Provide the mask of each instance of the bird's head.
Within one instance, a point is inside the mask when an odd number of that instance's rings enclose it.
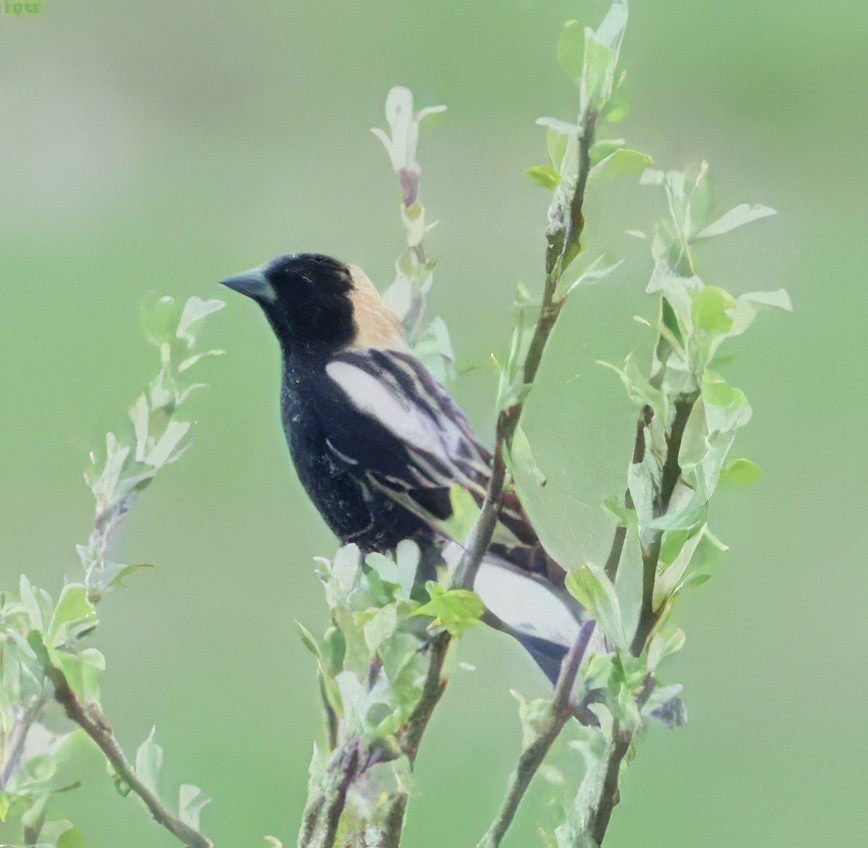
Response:
[[[281,256],[256,269],[222,280],[222,284],[252,298],[260,305],[284,349],[292,353],[333,353],[343,349],[371,347],[405,349],[402,328],[397,318],[385,304],[374,286],[361,269],[327,256],[316,254],[297,254]]]

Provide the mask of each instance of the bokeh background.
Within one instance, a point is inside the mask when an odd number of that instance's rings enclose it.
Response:
[[[422,132],[423,200],[440,225],[429,238],[439,263],[432,308],[450,324],[463,375],[453,388],[482,435],[490,438],[495,377],[487,356],[506,350],[514,284],[540,285],[546,194],[522,175],[546,155],[536,116],[575,114],[573,89],[555,64],[554,46],[564,19],[598,22],[607,4],[582,0],[370,0],[364,3],[46,0],[41,14],[29,18],[0,15],[0,447],[1,583],[13,587],[21,570],[52,590],[78,571],[73,545],[87,535],[92,503],[79,475],[106,428],[123,427],[126,406],[156,366],[136,323],[146,293],[218,296],[215,280],[286,251],[319,250],[359,263],[383,287],[401,243],[397,192],[384,152],[367,128],[385,125],[381,107],[390,85],[410,84],[420,105],[449,104]],[[864,489],[865,147],[866,12],[861,1],[656,2],[635,4],[622,56],[630,115],[613,130],[668,169],[708,159],[721,186],[721,210],[742,201],[769,203],[781,215],[729,236],[702,257],[708,278],[739,291],[788,287],[797,308],[792,316],[768,314],[737,345],[727,375],[751,397],[756,411],[736,450],[760,463],[766,478],[748,491],[720,493],[712,525],[732,550],[712,582],[684,598],[680,618],[689,640],[667,677],[685,684],[691,722],[682,732],[651,728],[630,768],[606,846],[801,846],[862,844],[865,767]],[[108,657],[103,703],[130,753],[156,723],[166,754],[165,779],[197,783],[213,798],[202,825],[222,846],[256,846],[267,832],[294,845],[311,745],[321,729],[310,658],[296,637],[294,619],[321,632],[325,611],[310,558],[333,551],[333,539],[302,495],[286,455],[277,417],[277,348],[252,303],[233,298],[205,332],[227,355],[206,365],[209,388],[195,400],[196,444],[141,499],[120,543],[123,558],[157,564],[103,604],[98,643]],[[527,428],[550,485],[529,495],[545,538],[570,563],[602,555],[608,530],[597,503],[622,488],[634,416],[616,380],[592,362],[648,351],[649,333],[630,318],[654,311],[642,291],[650,265],[644,244],[622,237],[662,212],[662,196],[624,181],[594,187],[588,205],[591,249],[622,249],[629,260],[616,280],[576,296],[560,323],[528,411]],[[481,628],[462,643],[461,658],[478,669],[458,671],[422,749],[406,842],[415,848],[472,845],[496,809],[520,740],[512,687],[530,696],[545,691],[538,673],[514,644]],[[135,804],[118,796],[92,752],[79,765],[86,787],[57,804],[97,847],[175,844]],[[508,844],[537,845],[535,825],[558,790],[542,782],[525,808]],[[578,775],[579,756],[561,751],[560,766]]]

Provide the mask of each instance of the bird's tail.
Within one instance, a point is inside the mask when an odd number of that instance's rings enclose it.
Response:
[[[516,564],[502,552],[493,547],[484,557],[472,587],[487,607],[483,619],[486,623],[511,635],[527,650],[553,684],[557,679],[563,658],[578,636],[580,625],[589,618],[589,614],[565,589],[548,578]],[[462,552],[459,545],[452,543],[443,550],[444,558],[449,565],[456,564]],[[588,647],[591,651],[604,649],[601,637]]]

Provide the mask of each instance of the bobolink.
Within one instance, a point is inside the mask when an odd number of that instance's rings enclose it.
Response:
[[[399,320],[384,303],[374,285],[359,268],[320,254],[280,256],[258,269],[223,280],[223,284],[257,301],[279,340],[283,359],[281,407],[284,430],[297,474],[319,512],[344,545],[353,541],[364,551],[389,552],[404,538],[415,539],[431,563],[431,554],[448,556],[457,547],[444,537],[440,522],[451,515],[450,488],[457,482],[481,501],[488,481],[491,457],[472,432],[464,413],[420,361],[409,352]],[[480,568],[473,587],[488,609],[486,620],[517,637],[552,681],[556,679],[562,658],[577,636],[579,624],[588,614],[563,590],[564,572],[545,552],[513,492],[506,494],[496,537]]]

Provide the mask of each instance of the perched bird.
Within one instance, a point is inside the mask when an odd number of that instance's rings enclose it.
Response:
[[[372,282],[360,269],[324,255],[302,254],[277,257],[260,268],[220,281],[259,303],[279,342],[283,360],[281,407],[284,430],[297,474],[318,511],[343,544],[354,542],[364,551],[389,552],[404,538],[413,538],[427,554],[454,555],[456,545],[443,537],[442,522],[451,515],[450,488],[457,483],[482,500],[490,473],[490,453],[478,442],[463,411],[420,361],[409,352],[399,320],[386,306]],[[556,679],[562,659],[587,614],[563,588],[564,571],[546,554],[513,492],[506,495],[496,536],[472,586],[487,608],[486,621],[518,638],[552,682]]]

